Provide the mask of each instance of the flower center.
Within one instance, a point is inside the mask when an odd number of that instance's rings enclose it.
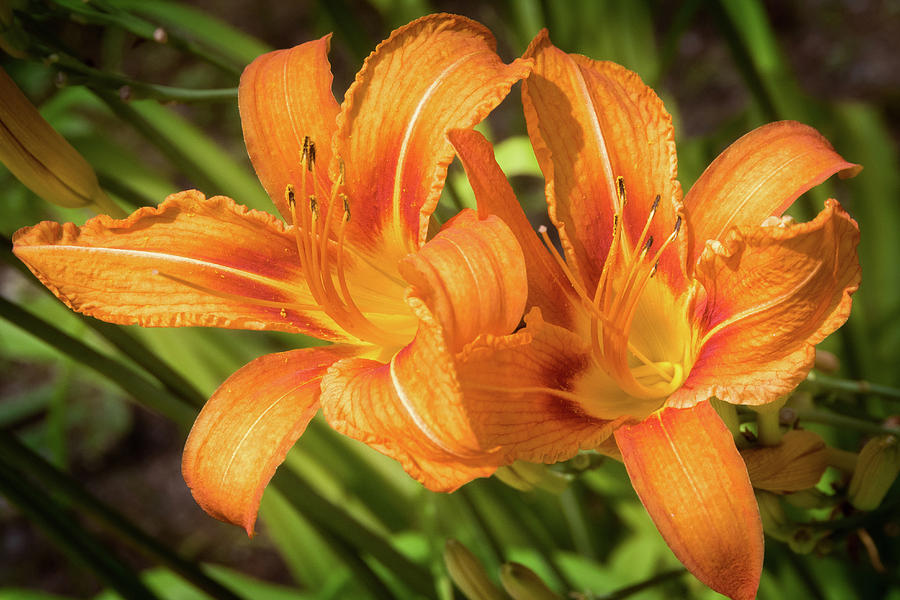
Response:
[[[390,331],[378,326],[361,311],[352,297],[345,276],[345,230],[351,216],[349,198],[341,191],[344,185],[344,163],[339,160],[339,176],[332,186],[327,204],[324,208],[320,206],[315,177],[316,145],[307,135],[304,140],[301,158],[301,174],[299,197],[293,184],[286,185],[285,196],[291,212],[294,233],[302,269],[311,294],[318,305],[343,329],[361,340],[386,347],[401,346],[409,342],[406,332]],[[369,272],[382,274],[401,286],[405,285],[388,274],[358,253],[354,253],[354,259],[364,261]],[[304,207],[298,206],[298,196]]]
[[[660,203],[660,196],[656,195],[641,233],[634,244],[630,246],[624,231],[624,211],[627,200],[624,179],[619,176],[616,181],[617,200],[613,220],[612,240],[593,293],[589,293],[581,278],[568,267],[551,243],[544,227],[539,232],[573,286],[587,312],[589,323],[588,333],[594,362],[623,391],[631,397],[644,400],[663,398],[675,391],[685,379],[685,352],[680,332],[673,329],[672,322],[681,319],[678,304],[666,285],[655,278],[661,255],[677,237],[682,226],[682,217],[678,214],[672,231],[658,247],[654,247],[655,240],[649,232]]]

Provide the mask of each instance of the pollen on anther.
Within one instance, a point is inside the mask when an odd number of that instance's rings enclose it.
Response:
[[[293,206],[295,202],[295,192],[293,184],[288,183],[286,187],[285,194],[286,200],[290,206]]]
[[[315,195],[309,195],[309,207],[312,214],[314,220],[318,218],[318,204]]]
[[[347,221],[349,221],[351,216],[350,206],[348,197],[344,193],[339,194],[343,204],[344,213]]]

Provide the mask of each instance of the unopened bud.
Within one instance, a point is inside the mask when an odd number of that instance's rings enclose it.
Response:
[[[762,491],[757,491],[756,496],[759,508],[763,528],[766,534],[778,540],[786,542],[793,536],[796,527],[789,519],[783,507],[779,496],[770,492]]]
[[[807,509],[820,509],[833,507],[839,500],[838,496],[824,494],[816,488],[810,488],[786,494],[782,497],[787,503],[798,508]]]
[[[561,600],[560,596],[551,591],[541,579],[530,569],[518,563],[511,562],[503,565],[500,570],[500,580],[507,593],[515,600]]]
[[[850,482],[848,495],[853,506],[861,510],[872,510],[878,507],[900,471],[900,439],[894,435],[883,435],[870,439],[860,452],[858,460]]]
[[[815,353],[815,357],[814,368],[819,371],[826,374],[831,374],[837,372],[840,368],[840,362],[836,355],[830,352],[816,348]]]
[[[556,494],[562,493],[570,483],[572,477],[554,470],[543,464],[532,463],[524,461],[517,461],[510,465],[501,467],[495,472],[495,476],[504,483],[520,491],[531,491],[537,488]]]
[[[828,452],[824,441],[815,433],[804,430],[793,430],[783,434],[780,445],[774,446],[756,447],[743,450],[741,454],[745,461],[752,485],[756,488],[774,492],[794,492],[815,486],[828,466]]]
[[[447,539],[444,551],[444,561],[450,577],[463,594],[470,600],[505,600],[503,593],[488,577],[483,565],[463,544],[453,539]]]
[[[0,161],[27,187],[46,201],[65,207],[72,208],[94,204],[106,211],[110,209],[121,212],[109,199],[101,189],[94,171],[84,158],[56,131],[44,119],[4,70],[0,68]]]
[[[787,542],[792,551],[798,554],[808,554],[814,551],[825,537],[831,533],[826,529],[814,529],[810,527],[801,525],[797,526],[793,534]]]
[[[12,4],[9,0],[0,0],[0,49],[10,55],[16,58],[27,58],[26,48],[28,43],[26,35],[22,28],[15,22],[15,18],[13,13]]]

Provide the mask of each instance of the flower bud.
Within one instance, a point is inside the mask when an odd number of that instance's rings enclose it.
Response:
[[[529,491],[539,488],[552,493],[558,494],[565,490],[572,478],[550,468],[546,465],[521,461],[517,461],[510,465],[501,467],[495,472],[495,476],[504,483],[520,491]]]
[[[72,208],[95,204],[105,209],[114,206],[100,187],[92,167],[64,138],[49,125],[4,70],[0,67],[0,161],[26,186],[46,201],[65,207]]]
[[[870,439],[860,452],[856,467],[852,476],[848,493],[851,504],[859,510],[872,510],[878,507],[900,471],[900,439],[894,435],[883,435]]]
[[[17,26],[13,12],[13,0],[0,0],[0,49],[10,55],[16,58],[27,58],[27,53],[25,50],[27,43],[26,35],[22,29]]]
[[[824,441],[815,433],[804,430],[793,430],[783,434],[780,445],[756,447],[743,450],[741,454],[745,461],[752,485],[756,488],[776,492],[794,492],[815,486],[828,466],[828,453]]]
[[[541,579],[530,569],[519,563],[511,562],[503,565],[500,570],[500,580],[507,593],[515,600],[560,600],[560,596],[551,591]]]
[[[478,559],[461,543],[453,539],[447,539],[444,551],[444,561],[450,577],[456,585],[469,600],[505,600],[503,593],[488,577],[484,568]]]
[[[759,508],[761,519],[765,533],[775,539],[786,542],[792,537],[796,527],[789,519],[783,507],[779,496],[770,492],[762,491],[756,491],[756,496]]]

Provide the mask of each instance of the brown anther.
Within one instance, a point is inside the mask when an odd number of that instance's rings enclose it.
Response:
[[[657,261],[652,268],[649,275],[649,278],[653,278],[655,275],[658,269],[659,262]]]
[[[651,213],[655,212],[661,200],[661,195],[657,194],[652,204],[651,209]]]
[[[649,251],[653,244],[654,240],[653,235],[649,236],[646,243],[645,244],[644,250],[645,252]]]
[[[289,206],[293,208],[295,201],[295,193],[293,184],[287,184],[285,192],[285,196]]]
[[[616,180],[617,186],[618,194],[623,204],[625,203],[626,197],[626,193],[624,179],[622,176],[618,176]]]
[[[315,195],[309,195],[309,205],[310,211],[312,215],[313,220],[317,220],[319,215],[317,199],[316,199]]]
[[[312,172],[313,170],[316,159],[316,145],[311,139],[308,144],[308,159],[306,163],[307,169],[308,171]]]
[[[350,209],[349,200],[345,194],[341,193],[340,197],[342,201],[344,210],[344,214],[346,218],[346,222],[350,220],[351,213]]]
[[[676,235],[679,231],[681,227],[682,223],[682,219],[681,215],[678,215],[676,219],[675,225],[674,228],[674,232]]]

